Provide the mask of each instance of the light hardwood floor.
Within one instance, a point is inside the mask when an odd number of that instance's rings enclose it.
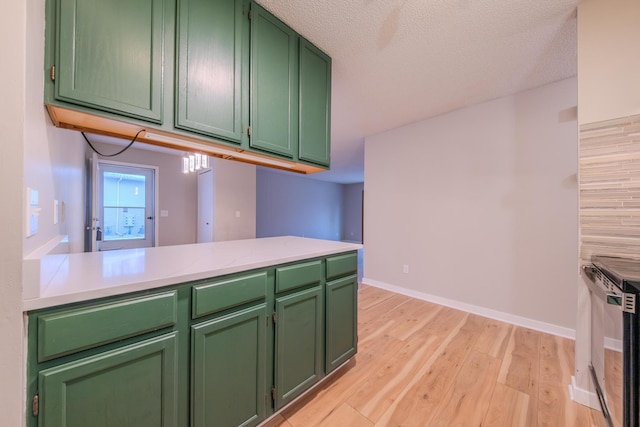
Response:
[[[553,426],[606,426],[601,413],[570,401],[568,390],[574,362],[574,342],[569,340],[385,291],[371,286],[361,285],[359,292],[359,352],[338,373],[269,422],[268,427],[287,427],[344,426],[355,427],[388,426]],[[620,371],[620,354],[607,351],[606,367]],[[615,419],[620,419],[619,395],[609,391]]]

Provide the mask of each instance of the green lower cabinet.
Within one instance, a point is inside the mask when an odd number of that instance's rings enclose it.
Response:
[[[266,304],[263,304],[192,326],[192,406],[191,427],[210,427],[255,426],[265,418],[267,389],[266,384],[266,321],[267,317]]]
[[[41,371],[39,375],[40,404],[39,427],[177,427],[178,406],[177,377],[177,333],[172,333]]]
[[[277,410],[295,398],[323,377],[324,334],[323,327],[324,318],[323,289],[320,285],[312,288],[281,297],[276,296],[275,355],[275,409]]]
[[[357,350],[357,276],[353,275],[326,283],[326,335],[325,372],[329,373],[356,354]]]

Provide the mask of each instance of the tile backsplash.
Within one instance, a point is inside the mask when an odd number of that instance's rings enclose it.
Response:
[[[580,126],[579,161],[579,213],[580,235],[580,256],[583,263],[588,262],[593,254],[636,258],[640,258],[640,115],[636,115],[617,119],[587,124]]]

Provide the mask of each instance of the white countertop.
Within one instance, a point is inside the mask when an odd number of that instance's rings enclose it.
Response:
[[[39,298],[25,299],[22,310],[26,311],[165,286],[311,258],[360,249],[360,244],[288,236],[279,237],[136,249],[87,253],[47,255],[47,262],[55,267],[55,273],[41,277]]]

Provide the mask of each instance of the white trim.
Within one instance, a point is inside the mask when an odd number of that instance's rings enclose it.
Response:
[[[449,299],[425,293],[404,288],[367,278],[363,278],[361,283],[376,287],[400,294],[430,302],[460,310],[493,319],[562,337],[571,339],[575,339],[575,330],[507,313]]]
[[[575,340],[576,329],[567,328],[519,316],[453,300],[421,292],[400,287],[364,277],[362,281],[363,284],[376,287],[400,294],[445,306],[515,325],[558,336]],[[604,339],[604,345],[606,349],[622,352],[622,340],[606,337]]]
[[[106,159],[103,157],[97,156],[97,165],[101,163],[104,164],[108,164],[118,166],[138,168],[153,170],[154,190],[154,207],[153,211],[154,223],[154,234],[152,247],[159,247],[159,208],[160,204],[159,199],[160,175],[160,167],[155,165],[148,165],[135,163],[110,160]],[[95,199],[97,194],[97,182],[96,185],[93,189],[94,192],[93,199]]]
[[[606,337],[604,337],[604,345],[606,349],[613,350],[618,352],[622,352],[622,341],[623,340]]]
[[[571,384],[569,384],[569,392],[571,400],[581,404],[597,410],[601,410],[601,409],[598,397],[596,393],[591,391],[582,389],[578,387],[577,388],[575,376],[571,376]]]

